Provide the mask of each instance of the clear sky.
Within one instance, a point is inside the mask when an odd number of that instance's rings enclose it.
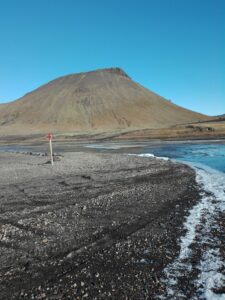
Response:
[[[204,113],[212,115],[225,113],[225,0],[55,0],[0,0],[0,102],[6,102],[20,97],[24,94],[53,79],[63,75],[107,67],[117,66],[123,68],[134,80],[179,105]]]

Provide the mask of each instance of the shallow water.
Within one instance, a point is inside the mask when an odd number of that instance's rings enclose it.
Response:
[[[220,143],[218,144],[212,143],[214,144],[177,144],[179,145],[174,144],[164,145],[153,147],[144,147],[141,151],[141,153],[151,153],[157,156],[168,157],[170,158],[188,162],[191,162],[195,164],[202,164],[222,172],[225,173],[225,144]]]
[[[207,166],[225,173],[225,142],[221,141],[219,142],[201,142],[197,143],[187,142],[174,142],[176,143],[169,142],[165,143],[155,144],[148,142],[127,143],[123,142],[119,143],[105,143],[91,144],[86,147],[94,149],[97,151],[115,152],[119,152],[137,154],[153,154],[159,157],[167,157],[173,159],[190,162],[203,164]]]

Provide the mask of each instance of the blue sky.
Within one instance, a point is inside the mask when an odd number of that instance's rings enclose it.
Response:
[[[117,66],[122,68],[136,81],[177,104],[206,114],[213,115],[225,113],[225,0],[79,0],[0,0],[0,102],[7,102],[18,98],[37,87],[59,76],[106,67]]]

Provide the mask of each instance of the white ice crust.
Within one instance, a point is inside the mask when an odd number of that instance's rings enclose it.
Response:
[[[215,232],[220,234],[223,230],[219,221],[221,216],[225,211],[225,175],[222,173],[202,165],[192,165],[196,172],[196,180],[202,188],[201,201],[192,208],[183,226],[186,232],[180,239],[180,252],[178,257],[170,264],[164,270],[165,277],[162,281],[166,287],[166,295],[158,297],[161,299],[185,299],[196,300],[200,299],[209,300],[225,300],[225,292],[215,292],[223,289],[225,284],[225,263],[222,259],[220,253],[221,240],[217,236]],[[189,277],[194,268],[198,271],[198,278],[192,282],[196,290],[192,298],[187,298],[184,291],[179,290],[179,280]],[[196,247],[201,252],[199,261],[195,267],[192,262],[193,253],[192,246]]]

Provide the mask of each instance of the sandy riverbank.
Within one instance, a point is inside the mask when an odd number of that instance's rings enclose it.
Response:
[[[76,153],[65,153],[63,158],[52,166],[46,163],[47,157],[18,154],[0,153],[0,186],[1,190],[0,199],[1,206],[0,223],[0,299],[151,299],[163,289],[159,280],[163,269],[178,253],[177,239],[181,234],[183,221],[187,211],[199,198],[194,171],[186,166],[168,161],[117,154],[89,153],[80,152]]]

